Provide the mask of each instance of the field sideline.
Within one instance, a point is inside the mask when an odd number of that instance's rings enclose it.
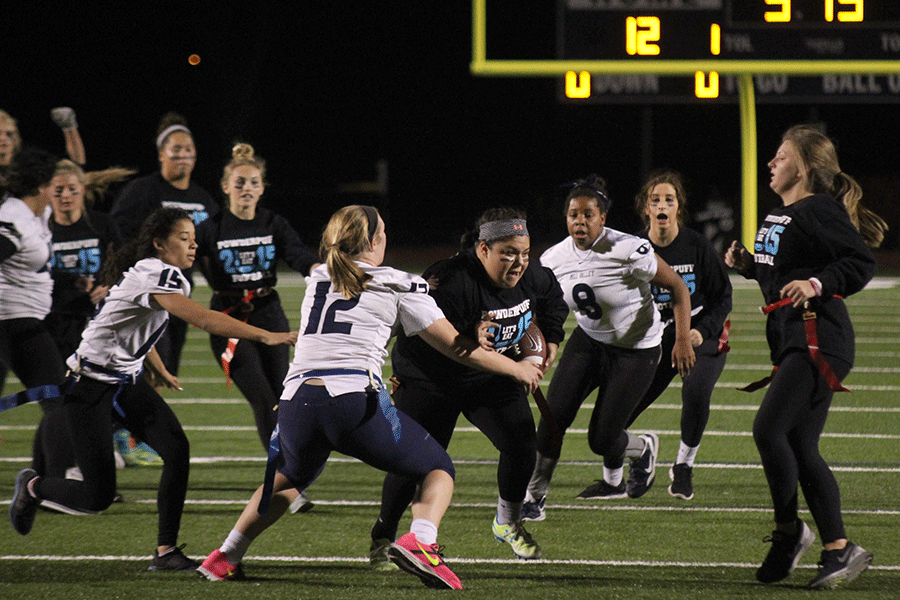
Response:
[[[760,542],[772,527],[768,492],[749,429],[762,392],[747,395],[735,389],[770,371],[758,288],[736,278],[730,357],[714,396],[712,414],[695,469],[695,499],[679,501],[665,492],[679,437],[680,386],[677,382],[635,423],[635,430],[657,432],[661,439],[660,465],[654,489],[638,500],[591,502],[574,500],[583,487],[600,476],[600,467],[585,441],[591,397],[568,434],[548,501],[548,520],[527,526],[544,550],[543,561],[517,561],[508,547],[495,542],[489,530],[496,499],[496,450],[463,418],[449,450],[458,470],[454,501],[440,528],[447,561],[461,577],[467,598],[672,598],[782,598],[813,594],[801,588],[813,575],[820,548],[818,543],[805,555],[796,572],[780,585],[761,586],[752,575],[769,546]],[[256,541],[244,563],[250,582],[214,584],[192,575],[143,572],[155,544],[157,467],[133,467],[118,472],[118,487],[127,500],[94,517],[73,517],[40,511],[31,535],[21,538],[7,525],[0,537],[0,593],[5,598],[207,598],[212,593],[218,598],[395,598],[399,593],[436,594],[408,575],[374,573],[367,569],[368,531],[377,515],[382,476],[355,460],[335,454],[309,494],[317,506],[305,515],[288,515]],[[895,534],[900,518],[900,401],[899,309],[896,301],[899,279],[880,278],[848,301],[857,334],[857,364],[845,383],[852,393],[836,395],[821,446],[839,481],[848,535],[876,555],[870,571],[839,593],[841,598],[900,598],[900,542]],[[192,471],[180,542],[189,556],[202,559],[222,541],[262,475],[264,459],[248,407],[234,387],[226,388],[203,331],[191,329],[179,379],[186,391],[166,394],[192,441]],[[39,408],[27,406],[0,414],[0,503],[7,507],[15,474],[27,464]],[[282,276],[279,287],[291,324],[298,325],[302,278]],[[193,297],[205,303],[210,290],[200,281]],[[11,379],[4,394],[21,388]]]

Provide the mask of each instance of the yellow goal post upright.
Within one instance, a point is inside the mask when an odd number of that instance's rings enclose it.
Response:
[[[738,76],[740,90],[738,95],[742,157],[741,173],[742,217],[742,241],[747,248],[752,248],[757,230],[757,185],[758,151],[756,119],[756,105],[753,76],[760,74],[801,75],[848,74],[894,74],[900,72],[900,56],[893,60],[842,60],[819,59],[814,60],[722,58],[684,59],[597,60],[550,59],[540,60],[495,60],[487,58],[487,0],[472,0],[472,58],[470,69],[472,75],[490,77],[562,77],[568,73],[619,74],[691,75],[713,72]],[[837,0],[841,4],[862,7],[865,0]],[[783,0],[767,0],[767,4],[791,4]],[[900,0],[881,0],[881,2],[897,2],[900,6]]]

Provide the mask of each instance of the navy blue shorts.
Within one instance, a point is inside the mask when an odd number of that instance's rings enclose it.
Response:
[[[385,393],[381,399],[377,392],[357,392],[331,397],[324,386],[301,385],[291,400],[280,400],[278,411],[279,438],[284,465],[280,470],[298,489],[305,489],[319,476],[331,451],[336,451],[356,458],[380,470],[420,479],[434,470],[443,470],[455,478],[455,471],[451,460],[444,449],[413,419],[393,406]]]

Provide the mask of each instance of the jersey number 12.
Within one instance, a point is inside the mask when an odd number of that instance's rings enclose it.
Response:
[[[330,280],[317,283],[314,298],[314,302],[310,311],[308,324],[302,335],[308,335],[318,333],[326,334],[333,333],[350,334],[352,323],[335,321],[336,312],[350,310],[359,303],[359,296],[349,299],[342,299],[334,300],[324,311],[327,295],[331,285]],[[321,331],[319,331],[320,320],[322,324]]]

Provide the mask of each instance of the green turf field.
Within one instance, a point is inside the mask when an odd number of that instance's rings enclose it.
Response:
[[[668,495],[668,469],[677,451],[681,388],[673,385],[635,425],[635,429],[660,433],[661,449],[657,483],[639,500],[579,501],[574,496],[601,473],[585,441],[591,398],[568,435],[548,499],[548,520],[527,526],[544,550],[543,561],[517,561],[508,547],[495,541],[490,528],[496,500],[496,452],[479,432],[462,419],[449,451],[458,470],[456,494],[439,532],[447,561],[463,581],[463,592],[428,590],[413,576],[367,570],[368,532],[377,514],[382,474],[351,459],[336,454],[310,492],[316,508],[304,515],[288,515],[256,541],[245,561],[248,582],[209,583],[193,573],[150,573],[145,571],[156,542],[155,488],[159,474],[158,467],[131,467],[118,472],[118,488],[127,499],[98,516],[75,517],[40,511],[31,535],[20,537],[7,525],[0,526],[0,598],[183,599],[234,598],[369,598],[424,597],[460,593],[471,599],[578,599],[797,598],[815,594],[802,588],[813,575],[820,548],[817,543],[786,582],[768,587],[756,583],[753,572],[770,547],[761,541],[771,528],[768,492],[750,432],[755,409],[763,393],[745,394],[734,389],[769,372],[758,289],[736,279],[730,358],[714,396],[712,414],[694,472],[695,498],[687,502]],[[900,393],[898,280],[880,279],[849,301],[857,335],[857,366],[845,382],[852,394],[837,394],[821,446],[841,485],[846,525],[850,538],[875,553],[873,568],[838,594],[842,598],[900,598],[900,449]],[[226,389],[203,332],[192,329],[185,349],[181,379],[184,392],[167,393],[192,442],[192,471],[181,536],[187,554],[201,560],[224,539],[248,497],[263,479],[264,459],[248,407],[234,388]],[[0,497],[6,511],[16,473],[28,464],[38,407],[26,406],[0,414]],[[287,276],[279,285],[291,323],[298,324],[302,281]],[[199,285],[194,298],[205,303],[210,290]],[[20,389],[11,380],[5,393]]]

